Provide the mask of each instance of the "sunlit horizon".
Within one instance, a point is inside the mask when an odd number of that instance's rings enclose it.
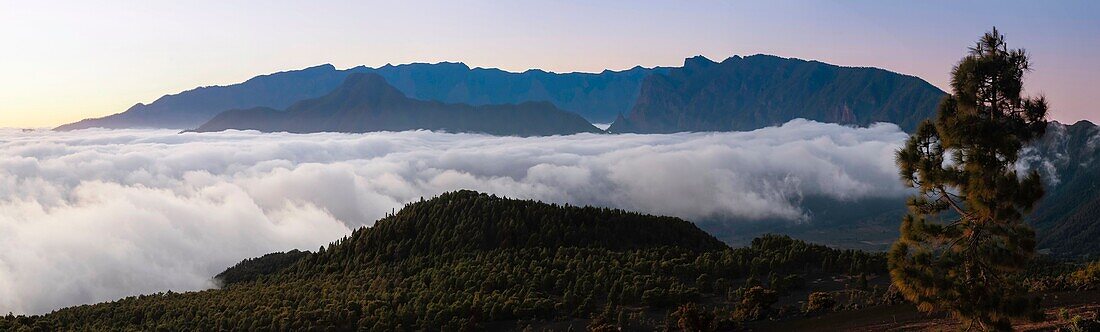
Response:
[[[1011,45],[1026,48],[1033,57],[1035,70],[1026,83],[1027,92],[1046,94],[1052,105],[1052,119],[1068,123],[1083,119],[1100,122],[1100,96],[1093,91],[1100,69],[1094,62],[1100,55],[1098,4],[1084,1],[1032,3],[1022,1],[953,3],[942,1],[901,6],[897,4],[789,1],[758,3],[600,2],[522,2],[503,4],[488,2],[438,3],[278,2],[273,3],[200,1],[186,3],[93,4],[58,2],[32,3],[0,2],[0,37],[7,46],[0,63],[0,127],[51,127],[83,119],[119,113],[137,103],[149,103],[162,96],[205,86],[234,84],[258,75],[330,63],[339,68],[420,62],[462,62],[472,67],[498,68],[515,72],[536,69],[558,72],[595,72],[635,67],[680,66],[686,57],[701,55],[717,61],[736,55],[770,54],[847,66],[876,67],[921,78],[947,92],[949,69],[975,37],[995,25],[1007,34]],[[985,6],[984,17],[968,15]]]

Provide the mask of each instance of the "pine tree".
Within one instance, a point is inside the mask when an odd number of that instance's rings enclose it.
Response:
[[[922,311],[946,310],[975,328],[1002,330],[1011,329],[1010,318],[1034,316],[1038,313],[1038,301],[1029,298],[1015,275],[1023,269],[1035,251],[1035,232],[1024,223],[1024,218],[1043,194],[1039,173],[1032,171],[1022,177],[1014,167],[1023,144],[1041,136],[1045,130],[1047,105],[1044,97],[1022,97],[1024,74],[1031,70],[1027,54],[1021,49],[1008,49],[1001,34],[995,28],[983,36],[964,58],[953,68],[951,85],[954,92],[941,102],[935,121],[925,121],[897,154],[900,176],[906,184],[920,191],[908,201],[910,212],[903,220],[900,237],[889,252],[889,268],[893,282],[907,299],[917,304]]]

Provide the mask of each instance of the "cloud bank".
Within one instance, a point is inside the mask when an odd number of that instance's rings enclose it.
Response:
[[[310,250],[370,223],[405,203],[452,190],[467,189],[550,202],[607,206],[697,220],[745,220],[776,219],[811,222],[798,204],[802,197],[813,195],[845,200],[906,194],[896,177],[892,154],[908,136],[891,123],[859,128],[797,120],[783,125],[749,132],[652,135],[582,135],[527,138],[424,132],[290,135],[234,131],[202,134],[147,130],[40,132],[0,131],[0,312],[43,313],[60,307],[168,290],[182,291],[212,288],[211,276],[241,259],[294,248]]]

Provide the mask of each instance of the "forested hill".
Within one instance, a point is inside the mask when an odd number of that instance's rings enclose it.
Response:
[[[326,249],[314,255],[306,255],[301,252],[274,253],[244,261],[216,276],[226,285],[255,279],[263,275],[278,272],[302,260],[292,271],[312,273],[332,265],[365,267],[383,261],[398,261],[405,258],[508,249],[597,248],[615,250],[630,250],[665,247],[674,247],[695,252],[715,251],[729,248],[725,244],[698,228],[693,223],[677,218],[646,215],[615,209],[588,207],[563,206],[528,200],[516,200],[466,190],[441,194],[438,198],[408,204],[397,213],[378,220],[374,226],[357,230],[350,236],[330,244]]]
[[[781,314],[771,306],[784,294],[804,300],[808,279],[847,275],[873,276],[886,270],[884,256],[849,250],[838,250],[772,235],[754,240],[748,248],[731,249],[685,220],[651,216],[610,209],[567,206],[497,197],[469,191],[458,191],[410,205],[313,253],[288,252],[247,260],[219,275],[233,278],[224,288],[190,293],[164,293],[131,297],[111,302],[66,308],[42,316],[0,316],[0,330],[365,330],[380,331],[429,330],[520,330],[527,326],[560,330],[589,328],[641,330],[662,329],[678,322],[669,315],[711,315],[707,324],[724,331],[739,323]],[[691,308],[697,312],[684,314],[676,308]]]
[[[466,104],[448,104],[436,101],[426,101],[409,98],[378,74],[351,74],[339,87],[322,97],[300,101],[283,111],[266,108],[225,111],[193,131],[208,132],[232,129],[300,133],[329,132],[359,133],[378,131],[433,130],[439,131],[483,133],[497,135],[527,136],[562,135],[581,133],[596,133],[603,132],[576,114],[559,109],[549,102],[526,102],[518,104],[507,104],[474,106]]]
[[[892,122],[910,132],[923,120],[932,116],[945,93],[922,79],[875,68],[844,67],[818,62],[764,55],[754,55],[746,57],[733,56],[719,63],[700,56],[686,60],[682,67],[651,75],[643,82],[640,94],[631,111],[611,125],[611,133],[664,133],[688,131],[743,131],[778,125],[798,117],[823,122],[865,126],[877,122]]]
[[[459,191],[443,194],[434,199],[409,204],[394,215],[381,219],[371,228],[357,231],[350,237],[331,247],[326,253],[338,255],[342,253],[373,256],[377,259],[398,259],[411,256],[512,248],[547,248],[572,247],[626,250],[671,246],[700,252],[717,250],[729,247],[689,222],[678,218],[653,216],[607,208],[564,206],[528,200],[513,200],[471,191]]]

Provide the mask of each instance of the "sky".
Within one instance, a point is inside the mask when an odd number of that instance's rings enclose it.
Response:
[[[1083,119],[1100,122],[1100,81],[1100,1],[926,1],[911,3],[888,1],[526,1],[204,1],[82,2],[0,0],[0,127],[46,127],[120,112],[134,104],[200,86],[233,84],[257,75],[330,63],[340,68],[419,62],[460,61],[474,67],[494,67],[517,72],[533,68],[559,72],[596,72],[606,69],[681,65],[684,58],[700,54],[717,61],[734,55],[771,54],[852,66],[872,66],[921,77],[946,91],[950,69],[982,33],[995,26],[1005,33],[1010,47],[1023,47],[1031,53],[1034,69],[1025,82],[1028,93],[1042,93],[1051,100],[1051,118],[1068,123]]]

